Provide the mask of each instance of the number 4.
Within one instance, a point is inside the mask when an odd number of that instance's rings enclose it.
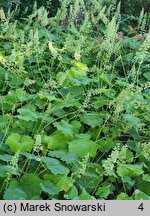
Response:
[[[143,211],[144,209],[143,203],[141,203],[138,208],[139,210]]]

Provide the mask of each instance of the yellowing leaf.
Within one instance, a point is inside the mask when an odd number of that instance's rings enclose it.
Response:
[[[83,71],[89,71],[89,70],[87,66],[87,65],[84,64],[80,62],[74,61],[71,62],[73,66]]]

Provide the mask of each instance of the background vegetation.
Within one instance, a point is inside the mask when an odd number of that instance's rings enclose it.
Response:
[[[100,0],[85,1],[73,0],[68,1],[62,0],[55,6],[53,1],[37,1],[34,5],[28,1],[1,1],[0,21],[0,199],[13,199],[17,200],[36,199],[85,199],[116,199],[120,200],[127,199],[150,199],[150,129],[149,125],[150,115],[150,51],[149,12],[146,7],[142,11],[142,6],[149,4],[141,1],[141,10],[136,7],[137,1],[130,1],[130,7],[123,7],[118,1]],[[25,10],[26,5],[29,9]]]
[[[126,0],[128,1],[120,0],[122,1],[117,1],[117,3],[121,2],[121,13],[127,14],[130,15],[136,15],[138,16],[143,8],[144,8],[144,11],[148,13],[150,9],[150,4],[149,0]],[[27,6],[30,12],[32,12],[33,4],[34,6],[34,1],[32,0],[1,0],[0,4],[4,7],[3,8],[9,9],[13,7],[17,6],[24,10]],[[37,0],[37,5],[38,7],[43,6],[47,8],[47,9],[50,13],[51,14],[52,14],[54,10],[56,12],[62,1],[63,0],[52,0],[46,1],[48,0]],[[110,0],[100,0],[101,3],[105,4],[110,5],[112,1]],[[87,0],[83,2],[86,3],[91,2],[90,0]]]

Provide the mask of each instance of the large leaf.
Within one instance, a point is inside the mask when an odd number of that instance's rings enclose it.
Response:
[[[150,72],[146,72],[142,75],[149,81],[150,81]]]
[[[2,154],[4,155],[0,155],[0,160],[7,162],[11,161],[12,160],[12,156],[8,154]]]
[[[131,199],[126,193],[122,192],[117,196],[117,200],[131,200]]]
[[[73,185],[73,181],[72,177],[67,176],[67,174],[61,175],[55,175],[51,174],[53,175],[47,175],[45,176],[45,180],[49,180],[53,182],[57,187],[58,191],[63,191],[67,192]]]
[[[99,126],[102,124],[103,120],[101,116],[97,113],[88,113],[86,114],[81,115],[81,117],[80,117],[83,122],[88,125],[92,127],[93,128],[97,126],[101,127]]]
[[[20,183],[15,180],[12,180],[10,183],[9,187],[7,188],[4,194],[4,199],[7,200],[27,200],[28,198],[27,194],[24,192],[20,186]]]
[[[107,152],[111,150],[111,149],[115,147],[116,143],[115,145],[115,141],[114,143],[113,140],[110,138],[105,139],[107,140],[103,140],[99,142],[99,150],[102,152]]]
[[[63,150],[55,150],[50,152],[49,155],[50,156],[58,158],[60,158],[63,162],[64,160],[67,164],[71,164],[76,162],[75,161],[77,160],[77,155],[74,153],[70,153],[65,150],[61,149]]]
[[[19,117],[18,118],[28,122],[29,121],[33,121],[37,120],[40,116],[40,113],[35,112],[37,111],[32,111],[31,109],[25,108],[20,108],[22,109],[18,109],[18,112],[21,114],[17,116]]]
[[[141,127],[145,125],[139,121],[141,120],[139,119],[138,118],[133,116],[134,115],[129,114],[125,114],[127,115],[124,115],[125,120],[127,120],[130,125],[131,123],[131,126],[134,126],[140,128]]]
[[[137,200],[150,200],[150,196],[149,196],[145,193],[139,190],[136,190],[134,194],[134,199]]]
[[[98,145],[89,139],[89,136],[88,139],[86,134],[82,134],[84,135],[79,136],[72,141],[69,142],[69,152],[76,153],[78,156],[83,157],[87,155],[88,154],[93,157],[96,155],[96,152],[98,148]]]
[[[142,181],[138,183],[137,184],[137,188],[141,191],[149,196],[150,196],[150,182],[148,181]]]
[[[96,195],[100,198],[105,198],[106,199],[111,192],[110,187],[110,185],[106,186],[105,186],[98,188],[98,192],[97,190]]]
[[[26,136],[21,137],[18,133],[13,133],[7,138],[6,143],[10,148],[13,152],[17,152],[19,150],[21,152],[29,152],[31,151],[34,144],[34,140],[30,137],[25,135]]]
[[[6,128],[8,124],[10,117],[10,115],[8,114],[4,114],[6,115],[1,116],[3,115],[0,115],[0,128]]]
[[[60,122],[56,122],[52,124],[57,128],[57,130],[62,132],[63,134],[67,136],[71,136],[72,138],[73,134],[73,129],[74,127],[66,122],[67,121],[61,120]]]
[[[51,136],[45,136],[44,140],[46,140],[44,141],[48,144],[48,148],[52,150],[62,149],[66,149],[68,145],[68,143],[67,143],[70,139],[70,138],[66,136],[61,132],[58,131],[58,132]]]
[[[149,182],[150,184],[150,175],[146,174],[144,175],[143,176],[143,180]]]
[[[55,184],[49,180],[44,180],[41,184],[41,188],[43,192],[44,190],[44,192],[49,194],[50,195],[54,195],[58,193],[57,188]]]
[[[76,198],[78,195],[78,191],[76,187],[74,186],[73,186],[69,189],[70,190],[66,192],[64,196],[66,200],[67,199],[68,201],[68,199],[72,200],[76,199]]]
[[[0,164],[0,177],[6,177],[8,172],[11,167],[7,165]]]
[[[57,174],[64,174],[69,173],[69,169],[62,165],[59,161],[59,160],[48,157],[42,157],[41,159],[47,166],[47,168],[52,172],[50,173]]]
[[[27,200],[28,198],[27,194],[21,189],[17,187],[13,189],[8,189],[10,188],[6,189],[4,196],[4,199],[7,200]]]
[[[24,192],[28,195],[28,199],[30,199],[35,196],[39,196],[41,193],[41,189],[40,185],[41,181],[35,174],[31,174],[27,173],[23,175],[20,181],[21,188],[22,188]]]
[[[144,172],[141,165],[124,164],[120,164],[117,169],[117,172],[118,174],[121,178],[126,177],[133,177],[138,176],[144,173]]]
[[[76,198],[79,200],[95,200],[94,197],[93,197],[88,193],[87,192],[85,189],[83,189],[81,194]]]

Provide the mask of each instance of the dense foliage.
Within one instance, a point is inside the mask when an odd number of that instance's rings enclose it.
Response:
[[[33,6],[35,2],[34,0],[1,0],[0,2],[0,6],[2,6],[4,10],[12,9],[10,10],[12,10],[16,8],[17,6],[18,10],[18,14],[19,14],[18,18],[28,15],[30,13],[32,13]],[[59,0],[38,0],[36,1],[37,5],[37,8],[41,8],[39,7],[43,6],[49,11],[49,15],[52,16],[55,14],[59,6]]]
[[[116,5],[116,1],[103,1],[93,0],[85,5],[83,1],[76,0],[72,1],[61,1],[61,6],[58,10],[56,16],[50,18],[47,11],[44,7],[37,8],[35,3],[32,14],[18,21],[15,17],[16,11],[9,10],[6,14],[2,8],[0,12],[0,137],[0,199],[13,199],[17,200],[50,199],[88,200],[95,199],[150,199],[150,130],[149,126],[150,112],[150,34],[147,30],[149,26],[147,15],[142,10],[135,26],[130,25],[120,18],[120,4]],[[108,5],[105,8],[104,2]]]
[[[148,0],[117,0],[111,1],[113,0],[99,0],[99,1],[101,4],[109,6],[112,2],[119,3],[120,1],[121,5],[121,13],[129,16],[130,15],[135,18],[138,17],[142,9],[144,9],[145,12],[148,13],[150,12],[150,1]],[[1,0],[0,2],[0,6],[2,6],[5,10],[12,9],[13,9],[17,7],[20,11],[19,15],[20,17],[24,16],[24,15],[32,12],[32,9],[35,1],[33,0]],[[49,15],[54,15],[63,0],[37,0],[37,7],[43,6],[49,11]],[[85,5],[86,4],[90,4],[88,3],[91,2],[91,0],[84,0]],[[69,1],[67,2],[73,2],[74,0]]]

